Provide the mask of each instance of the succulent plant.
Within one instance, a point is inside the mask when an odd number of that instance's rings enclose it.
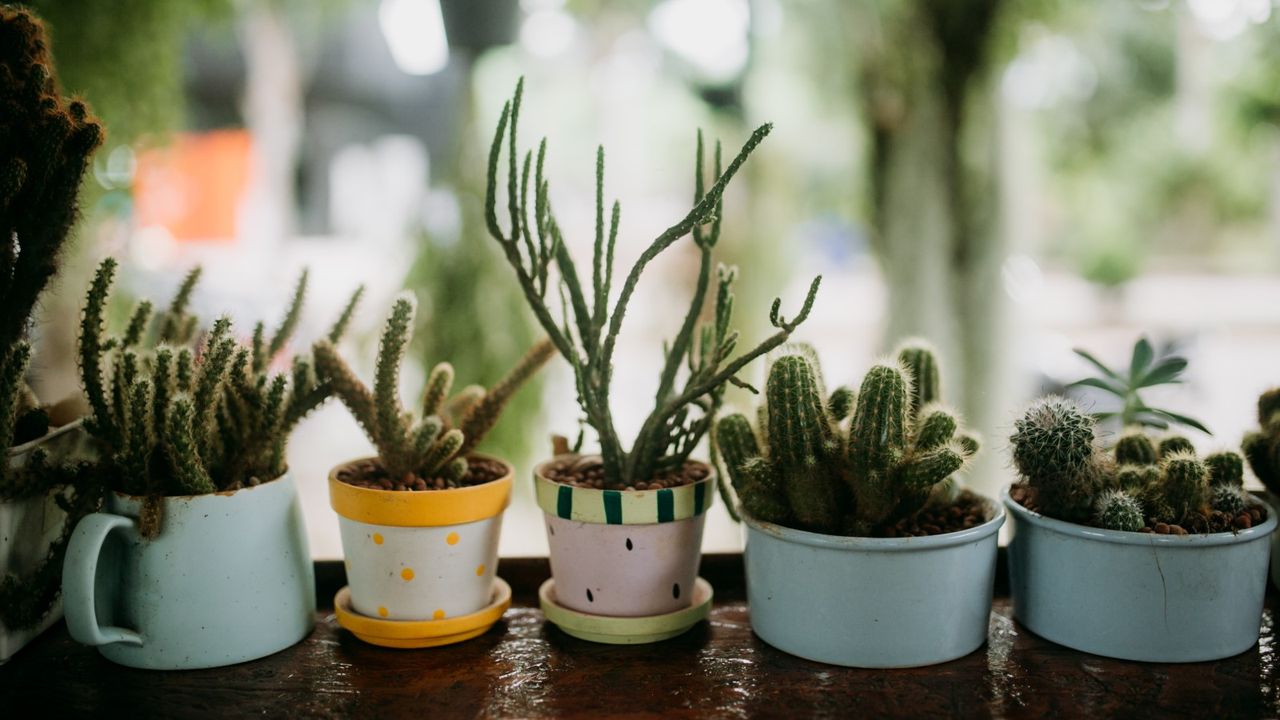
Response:
[[[7,448],[41,437],[48,431],[48,416],[24,379],[32,353],[27,338],[32,312],[46,286],[59,269],[61,255],[78,215],[78,193],[89,159],[104,139],[102,128],[81,100],[66,100],[60,95],[42,22],[27,10],[0,4],[0,448]],[[59,596],[62,563],[70,533],[81,517],[97,509],[101,498],[95,475],[78,462],[66,464],[52,462],[44,449],[38,447],[20,469],[0,456],[0,500],[14,501],[44,495],[57,486],[67,488],[53,497],[67,514],[63,532],[38,565],[21,575],[6,571],[0,578],[0,624],[13,631],[33,627],[47,614]]]
[[[603,148],[597,150],[595,234],[589,284],[580,275],[566,245],[550,201],[550,186],[544,175],[546,141],[541,142],[535,163],[532,152],[520,155],[516,136],[523,92],[523,79],[502,111],[490,151],[486,200],[486,225],[514,271],[527,302],[558,352],[571,364],[584,421],[597,433],[606,487],[622,488],[680,468],[709,429],[728,383],[741,384],[736,375],[751,362],[784,343],[809,314],[821,278],[814,279],[801,310],[791,321],[780,315],[780,300],[775,300],[769,318],[776,331],[751,350],[734,356],[740,336],[730,328],[733,306],[732,286],[737,272],[723,268],[718,269],[711,323],[699,325],[712,283],[712,252],[720,236],[724,191],[743,164],[771,130],[769,124],[758,128],[722,172],[718,143],[714,163],[715,180],[708,188],[704,183],[704,147],[699,133],[695,161],[694,206],[682,219],[662,232],[642,253],[628,273],[612,306],[614,257],[621,209],[615,201],[606,223]],[[617,336],[641,275],[650,262],[685,236],[691,236],[698,253],[699,270],[692,299],[676,336],[666,347],[654,405],[628,450],[615,428],[610,400]],[[501,228],[497,208],[498,177],[504,140],[507,146],[506,190],[509,220],[508,229]],[[545,296],[553,286],[561,298],[559,312],[554,311]],[[553,265],[560,277],[554,285],[549,278]],[[532,169],[533,197],[528,194]]]
[[[1233,452],[1218,452],[1199,460],[1187,439],[1171,435],[1157,443],[1140,429],[1126,429],[1110,453],[1095,441],[1095,420],[1070,399],[1052,396],[1035,401],[1015,424],[1015,431],[1011,438],[1013,457],[1020,476],[1034,492],[1035,508],[1047,516],[1117,530],[1139,531],[1148,521],[1177,524],[1215,509],[1234,515],[1250,503],[1241,491],[1243,460]]]
[[[91,411],[85,427],[104,447],[102,470],[110,487],[131,494],[148,496],[202,494],[248,486],[276,478],[285,471],[285,444],[294,426],[331,395],[331,384],[317,374],[307,357],[294,357],[286,374],[271,371],[271,360],[283,351],[296,326],[309,284],[305,271],[295,287],[284,320],[269,339],[260,323],[248,345],[236,342],[229,319],[222,317],[197,340],[197,322],[185,309],[199,272],[190,272],[168,310],[154,315],[146,300],[136,305],[124,334],[106,338],[104,316],[117,265],[110,257],[100,265],[90,287],[82,317],[79,350],[81,378]],[[362,291],[355,292],[327,336],[335,342],[344,331]]]
[[[879,364],[868,370],[856,395],[843,387],[827,395],[816,355],[806,346],[793,346],[775,358],[769,368],[758,436],[745,416],[731,413],[719,421],[716,432],[717,445],[745,510],[758,519],[828,534],[862,535],[921,510],[978,449],[976,439],[959,431],[957,417],[939,405],[936,354],[925,344],[909,343],[899,350],[897,365]],[[852,406],[852,419],[844,422]]]
[[[468,472],[467,456],[498,420],[505,405],[520,387],[545,364],[555,350],[547,339],[535,344],[501,381],[489,389],[471,385],[450,398],[454,374],[451,364],[438,363],[428,375],[420,415],[402,408],[399,398],[399,370],[411,337],[415,304],[411,296],[403,295],[395,301],[380,341],[373,391],[363,384],[334,348],[333,339],[320,340],[313,349],[321,374],[330,379],[335,393],[350,410],[378,450],[379,461],[390,477],[399,482],[405,479],[443,479],[448,487],[458,486]]]
[[[1246,434],[1242,444],[1242,449],[1253,472],[1270,492],[1280,494],[1280,388],[1273,388],[1263,393],[1258,399],[1257,408],[1259,429]]]
[[[103,140],[103,129],[83,102],[62,98],[54,74],[44,29],[39,19],[27,10],[0,5],[0,442],[6,448],[43,435],[49,423],[24,378],[31,353],[25,339],[37,299],[59,268],[62,253],[78,213],[77,202],[81,181],[91,156]],[[0,497],[7,496],[7,468],[0,466]]]
[[[1188,363],[1185,358],[1174,355],[1157,356],[1155,350],[1147,338],[1142,337],[1134,344],[1128,369],[1112,370],[1089,352],[1078,348],[1073,351],[1097,369],[1101,374],[1072,383],[1071,387],[1091,387],[1109,394],[1121,403],[1121,409],[1093,414],[1097,421],[1117,419],[1122,427],[1140,426],[1167,429],[1173,424],[1185,425],[1211,435],[1207,428],[1196,419],[1166,410],[1149,406],[1141,397],[1140,392],[1145,389],[1162,385],[1182,383],[1180,377]]]

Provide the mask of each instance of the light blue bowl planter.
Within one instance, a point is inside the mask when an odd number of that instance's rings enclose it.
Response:
[[[273,481],[231,492],[164,498],[162,529],[156,539],[141,539],[136,528],[143,498],[114,493],[107,501],[107,511],[87,516],[74,530],[64,566],[64,608],[69,632],[77,641],[96,647],[107,660],[132,667],[169,670],[219,667],[259,658],[289,647],[306,637],[314,626],[315,599],[314,577],[299,498],[289,473]]]
[[[862,668],[893,668],[932,665],[965,656],[982,646],[987,637],[997,554],[997,532],[1004,521],[1004,511],[989,499],[989,520],[975,528],[943,535],[908,538],[866,538],[826,535],[787,528],[745,516],[746,542],[744,556],[751,621],[755,633],[768,644],[788,653],[819,662]]]
[[[1273,585],[1280,590],[1280,532],[1272,533],[1271,548],[1270,571],[1270,578]],[[1274,494],[1268,491],[1261,491],[1252,493],[1266,504],[1273,508],[1280,507],[1280,499]]]
[[[1070,648],[1119,659],[1155,662],[1196,662],[1226,658],[1248,650],[1258,641],[1271,551],[1270,538],[1277,526],[1275,511],[1267,506],[1267,520],[1258,526],[1234,533],[1192,534],[1183,536],[1111,531],[1057,520],[1029,511],[1004,492],[1002,498],[1010,513],[1012,533],[1008,550],[1011,591],[1015,618],[1035,634]]]

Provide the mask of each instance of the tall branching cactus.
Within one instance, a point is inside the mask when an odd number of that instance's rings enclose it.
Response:
[[[758,519],[829,534],[867,535],[882,526],[920,511],[935,493],[950,498],[943,486],[978,449],[977,439],[960,431],[956,416],[936,404],[939,399],[939,379],[935,353],[926,345],[910,342],[898,352],[898,365],[877,365],[867,373],[857,394],[843,387],[827,395],[816,355],[808,347],[796,347],[773,359],[768,375],[759,438],[741,413],[728,415],[718,423],[716,435],[719,448],[746,511]]]
[[[260,323],[248,346],[236,342],[229,318],[219,318],[197,343],[197,321],[186,309],[199,272],[189,273],[168,309],[152,318],[151,305],[144,300],[135,308],[123,336],[105,337],[104,317],[117,266],[113,259],[102,262],[88,291],[81,326],[79,353],[82,382],[92,412],[85,427],[106,446],[107,460],[103,464],[110,486],[124,492],[147,496],[200,494],[248,486],[276,478],[285,471],[285,443],[294,426],[332,393],[330,383],[318,376],[309,357],[294,357],[288,372],[272,372],[271,360],[283,351],[298,322],[309,282],[306,272],[300,277],[281,325],[269,339]],[[343,334],[363,290],[355,292],[327,336],[334,342]]]
[[[681,220],[661,233],[642,253],[628,273],[612,305],[614,256],[620,221],[620,204],[614,201],[606,223],[604,192],[604,150],[597,150],[595,234],[589,284],[581,278],[563,238],[551,204],[549,182],[544,176],[546,141],[540,143],[535,162],[531,150],[520,157],[517,132],[523,89],[522,80],[501,114],[490,151],[486,208],[487,229],[502,249],[533,312],[557,350],[572,366],[581,411],[598,436],[606,486],[621,488],[682,467],[711,424],[727,383],[738,383],[737,374],[749,363],[787,341],[796,327],[808,317],[821,278],[815,278],[800,311],[792,321],[780,315],[780,300],[775,300],[769,317],[776,332],[750,351],[734,356],[740,335],[731,329],[735,272],[721,267],[717,272],[716,297],[711,323],[699,324],[712,283],[712,252],[720,236],[724,191],[746,160],[768,134],[772,126],[760,126],[722,172],[720,146],[715,147],[714,183],[705,186],[704,147],[699,133],[695,166],[694,207]],[[691,303],[675,337],[666,347],[654,405],[628,451],[618,434],[609,402],[615,349],[624,316],[645,268],[663,251],[690,234],[699,253],[699,270]],[[502,229],[497,212],[497,187],[504,141],[508,152],[506,191],[509,217],[507,230]],[[546,299],[553,265],[560,277],[554,287],[561,300],[557,315]]]
[[[435,365],[428,376],[419,414],[402,408],[399,398],[400,367],[411,338],[415,304],[411,296],[403,295],[395,301],[380,342],[373,391],[363,384],[334,348],[334,337],[317,342],[313,350],[320,372],[332,382],[334,392],[344,402],[376,446],[383,469],[396,481],[443,479],[448,487],[458,486],[468,472],[467,456],[495,425],[508,401],[547,361],[556,350],[546,339],[534,345],[503,379],[489,389],[471,385],[451,397],[454,369],[446,362]]]
[[[79,187],[90,157],[103,140],[103,129],[82,101],[62,99],[55,80],[45,33],[39,19],[25,10],[0,5],[0,384],[0,446],[7,447],[42,433],[47,421],[34,431],[15,436],[15,429],[30,423],[20,417],[39,410],[23,379],[31,351],[24,342],[35,303],[56,271],[76,217]],[[7,468],[0,463],[0,497],[5,495]]]
[[[1190,521],[1215,509],[1235,516],[1250,503],[1242,491],[1243,459],[1234,452],[1219,452],[1199,459],[1189,441],[1176,435],[1157,442],[1140,429],[1128,429],[1109,452],[1096,442],[1096,420],[1072,401],[1052,395],[1034,402],[1017,422],[1011,440],[1014,463],[1025,482],[1034,492],[1034,508],[1046,515],[1063,520],[1118,530],[1137,531],[1150,522],[1176,524]]]

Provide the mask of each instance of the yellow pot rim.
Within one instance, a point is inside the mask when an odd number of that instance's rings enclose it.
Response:
[[[355,634],[381,640],[421,642],[433,638],[449,639],[455,642],[475,635],[468,635],[478,630],[481,632],[496,623],[511,605],[512,591],[508,583],[501,578],[495,577],[490,603],[473,613],[439,620],[392,620],[370,617],[356,612],[351,604],[349,587],[345,586],[339,590],[334,599],[335,616],[340,625]]]
[[[362,488],[340,481],[337,477],[338,471],[351,465],[375,458],[360,458],[335,466],[329,474],[329,483],[331,506],[342,517],[367,524],[406,527],[430,527],[462,524],[490,518],[502,513],[509,504],[514,471],[511,464],[491,456],[473,453],[472,458],[497,461],[505,466],[506,472],[502,477],[482,485],[440,490],[412,491],[400,491]]]

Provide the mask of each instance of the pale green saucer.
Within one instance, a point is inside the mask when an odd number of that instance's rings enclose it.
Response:
[[[691,606],[671,613],[644,617],[620,617],[596,615],[575,611],[560,605],[555,600],[554,579],[549,579],[542,584],[539,591],[540,607],[546,618],[567,634],[588,641],[610,644],[643,644],[657,642],[678,636],[709,616],[713,595],[712,585],[700,577],[695,582]]]

